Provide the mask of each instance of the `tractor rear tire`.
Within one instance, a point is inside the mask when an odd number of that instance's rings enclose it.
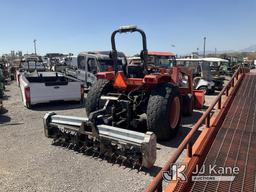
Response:
[[[99,109],[103,107],[103,106],[100,105],[100,97],[105,94],[109,92],[113,89],[111,82],[107,80],[103,79],[98,79],[90,89],[87,95],[86,104],[86,112],[88,117],[90,113]]]
[[[165,83],[163,84],[157,85],[155,89],[151,93],[148,103],[147,110],[147,122],[148,130],[155,133],[158,141],[163,141],[171,139],[177,132],[180,126],[181,116],[181,101],[178,87],[169,83]]]

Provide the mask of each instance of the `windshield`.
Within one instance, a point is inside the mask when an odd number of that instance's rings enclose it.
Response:
[[[212,78],[210,67],[209,63],[203,62],[202,61],[201,66],[202,72],[201,70],[202,76],[201,74],[202,78],[203,78],[207,80],[211,80]]]
[[[108,69],[108,67],[113,67],[113,61],[110,59],[98,59],[100,71],[107,71]],[[123,64],[122,60],[118,59],[118,70],[122,70],[122,64]]]
[[[167,56],[151,55],[153,56],[149,56],[148,63],[151,64],[152,64],[158,67],[168,68],[172,67],[175,63],[175,57]]]
[[[158,65],[161,67],[169,67],[170,66],[170,62],[169,59],[165,58],[159,58],[158,61]]]
[[[42,69],[46,68],[45,67],[42,62],[30,61],[26,61],[28,62],[23,62],[21,63],[21,67],[24,69],[29,69],[31,70],[36,69],[40,69],[38,70]]]

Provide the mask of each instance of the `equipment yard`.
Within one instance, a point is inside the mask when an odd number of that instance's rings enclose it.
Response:
[[[210,1],[189,2],[177,1],[121,1],[54,1],[1,1],[0,60],[0,192],[188,192],[212,192],[225,191],[256,192],[256,129],[255,125],[256,111],[256,44],[255,39],[256,27],[252,20],[255,16],[256,1],[238,1],[234,2]]]
[[[19,88],[13,82],[6,86],[6,98],[4,101],[4,105],[7,110],[4,114],[0,116],[0,127],[1,131],[0,138],[0,191],[141,191],[145,188],[160,169],[175,150],[186,135],[191,127],[201,115],[201,111],[194,111],[193,117],[182,117],[182,124],[183,128],[180,129],[178,136],[170,141],[157,144],[157,159],[153,168],[140,171],[116,164],[113,164],[99,158],[85,155],[63,147],[58,147],[51,145],[52,141],[44,136],[43,129],[43,117],[46,112],[51,111],[57,111],[57,113],[62,115],[85,116],[85,109],[83,105],[73,102],[66,103],[46,104],[40,104],[36,106],[31,110],[24,107],[21,101],[21,94]],[[206,96],[206,103],[210,102],[214,96]]]

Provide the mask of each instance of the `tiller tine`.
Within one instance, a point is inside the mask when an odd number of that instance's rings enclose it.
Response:
[[[46,137],[55,139],[53,141],[59,141],[64,140],[65,142],[69,141],[70,146],[78,147],[85,153],[91,151],[99,156],[103,154],[104,158],[108,158],[111,160],[124,164],[124,162],[131,161],[136,162],[136,165],[141,166],[146,168],[150,168],[154,165],[156,158],[156,137],[154,133],[150,132],[142,133],[112,126],[101,124],[97,125],[93,122],[87,118],[67,116],[57,115],[51,112],[44,115],[44,132]],[[115,161],[113,159],[116,157]]]

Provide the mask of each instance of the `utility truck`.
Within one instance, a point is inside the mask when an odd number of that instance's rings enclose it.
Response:
[[[66,68],[65,74],[76,78],[84,82],[84,86],[88,89],[89,88],[95,83],[97,79],[96,74],[103,71],[112,70],[113,68],[113,62],[111,58],[109,56],[110,51],[97,51],[93,52],[82,52],[76,57],[78,58],[71,57],[69,63],[73,65],[67,65],[70,66]],[[121,67],[127,63],[125,55],[119,51],[118,56],[118,65],[121,70]],[[76,65],[74,65],[74,62],[76,62]]]

